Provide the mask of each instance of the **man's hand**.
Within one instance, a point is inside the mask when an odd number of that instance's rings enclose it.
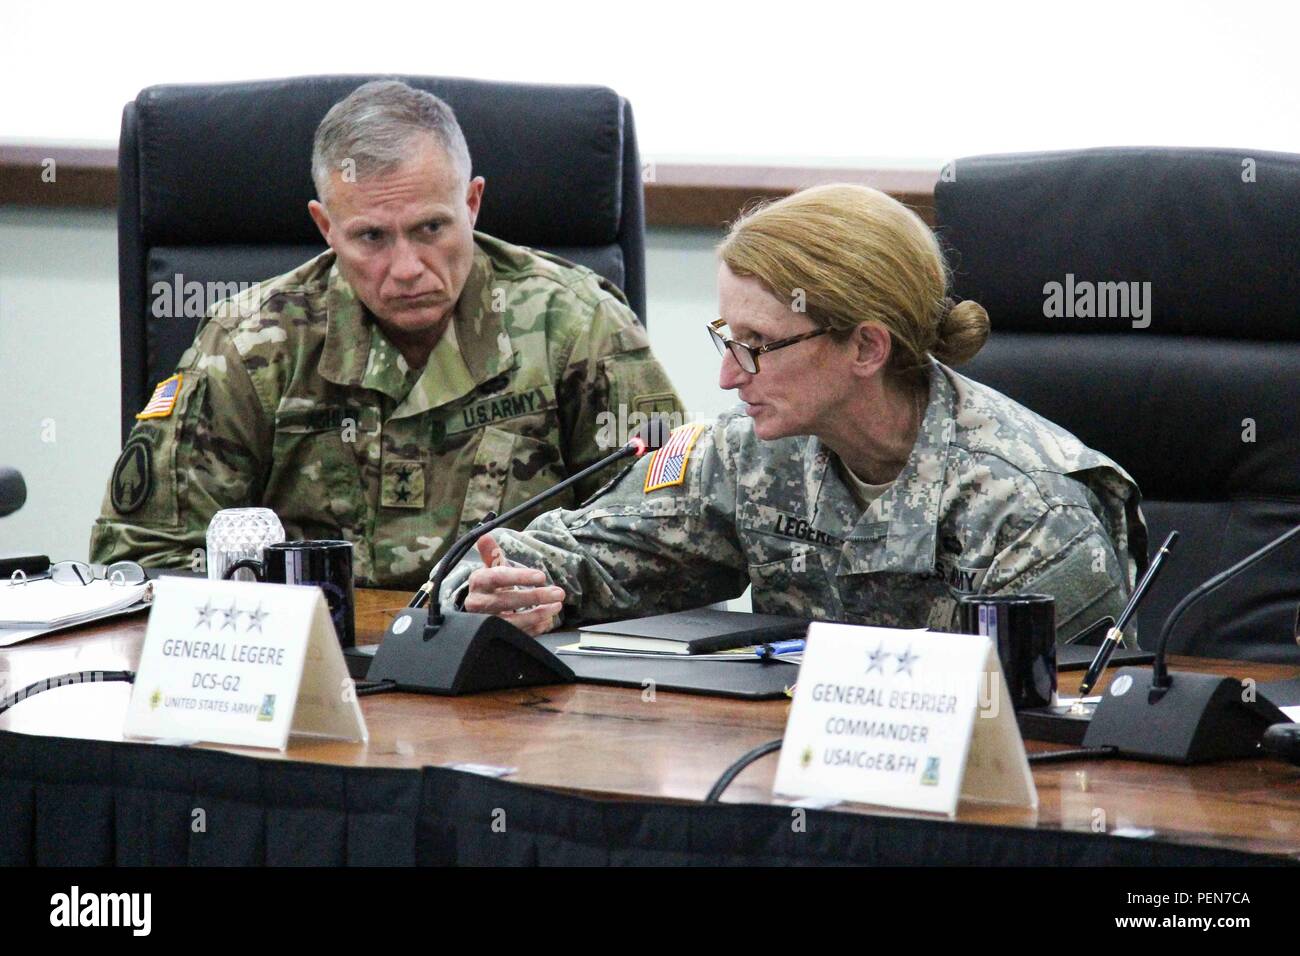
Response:
[[[544,571],[511,564],[491,534],[484,534],[475,544],[485,566],[471,573],[468,579],[469,589],[464,602],[464,610],[468,612],[495,615],[534,637],[551,630],[558,619],[565,595],[564,589],[547,585]]]

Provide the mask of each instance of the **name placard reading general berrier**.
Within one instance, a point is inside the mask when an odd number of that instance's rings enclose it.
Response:
[[[811,624],[773,790],[787,796],[829,798],[954,815],[960,798],[1036,807],[1037,796],[998,661],[991,642],[985,637],[833,624]]]

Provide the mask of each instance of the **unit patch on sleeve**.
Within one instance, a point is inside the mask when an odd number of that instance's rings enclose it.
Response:
[[[113,471],[110,487],[110,497],[114,508],[121,514],[129,514],[139,509],[149,497],[153,487],[152,458],[151,446],[148,439],[138,436],[128,442],[121,453]]]
[[[706,426],[702,424],[690,424],[681,427],[673,431],[667,443],[654,452],[648,467],[644,487],[645,494],[663,488],[683,484],[687,473],[687,467],[694,444]]]
[[[164,418],[170,416],[175,406],[183,381],[181,373],[177,373],[157,385],[151,397],[141,412],[136,415],[136,419],[143,419]]]

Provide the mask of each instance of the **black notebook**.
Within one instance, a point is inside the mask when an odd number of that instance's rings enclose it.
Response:
[[[754,644],[803,637],[807,633],[808,621],[778,616],[733,612],[706,607],[697,609],[581,627],[579,645],[585,649],[687,655],[713,653]]]

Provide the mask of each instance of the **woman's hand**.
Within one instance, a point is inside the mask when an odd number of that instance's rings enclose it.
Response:
[[[534,637],[551,630],[558,620],[565,595],[563,588],[547,585],[544,571],[511,564],[491,534],[485,534],[475,543],[485,567],[471,573],[468,579],[469,590],[464,601],[464,610],[468,612],[495,615]]]

